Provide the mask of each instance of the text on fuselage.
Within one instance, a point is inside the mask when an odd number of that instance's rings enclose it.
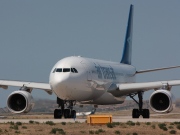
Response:
[[[104,76],[104,79],[108,79],[115,80],[116,78],[116,74],[115,76],[114,69],[111,67],[105,67],[99,66],[95,66],[96,70],[96,72],[98,76],[99,79],[103,79]]]

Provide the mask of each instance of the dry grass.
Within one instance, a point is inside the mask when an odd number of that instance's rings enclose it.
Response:
[[[159,134],[157,135],[166,134],[171,134],[169,133],[172,129],[176,131],[176,134],[180,134],[180,130],[178,129],[177,128],[175,124],[172,125],[172,123],[165,123],[168,130],[166,131],[161,130],[158,125],[160,123],[149,123],[151,124],[144,123],[140,123],[137,125],[133,126],[126,123],[120,123],[116,125],[112,128],[108,128],[107,125],[96,125],[92,126],[85,123],[80,123],[76,122],[78,123],[66,123],[66,125],[64,125],[61,123],[60,123],[53,125],[45,124],[47,123],[39,124],[35,123],[31,124],[30,123],[28,124],[22,123],[22,125],[18,125],[18,129],[10,128],[15,126],[13,125],[16,125],[16,123],[10,123],[4,124],[0,124],[0,134],[5,134],[3,135],[10,134],[20,134],[44,135],[51,134],[52,129],[59,129],[65,131],[63,132],[58,132],[57,130],[56,134],[61,134],[65,133],[67,135],[83,135],[90,134],[95,133],[93,134],[111,135],[115,135],[119,133],[122,135],[133,135],[131,134],[136,133],[139,135],[146,135]],[[99,131],[103,131],[104,132],[99,132]]]
[[[63,123],[49,124],[52,122],[42,123],[35,122],[31,123],[22,123],[22,126],[19,122],[18,124],[14,123],[8,123],[0,124],[0,134],[5,134],[3,135],[10,134],[18,134],[39,135],[50,134],[52,135],[52,131],[56,130],[56,134],[77,135],[95,134],[108,135],[118,135],[120,132],[120,135],[133,135],[133,133],[137,133],[137,135],[150,135],[154,134],[163,135],[169,135],[171,130],[175,130],[177,135],[180,134],[180,129],[178,129],[176,124],[172,123],[165,123],[168,130],[166,131],[165,131],[159,127],[159,123],[135,123],[135,126],[131,125],[132,124],[122,123],[117,124],[112,128],[108,128],[107,125],[89,125],[86,123],[78,123],[80,122],[73,123],[67,122],[69,123],[61,124]],[[8,116],[7,119],[13,119],[11,118],[18,119],[52,119],[53,115],[49,114],[43,115],[36,114],[38,115],[20,115]],[[167,116],[168,115],[168,118],[179,118],[180,114],[169,114],[165,115],[152,116],[152,117],[156,118],[167,118]],[[122,112],[117,112],[113,113],[113,115],[114,116],[125,116],[130,115],[131,111],[120,111]],[[106,114],[112,114],[112,113],[103,113]],[[61,130],[65,132],[60,132]],[[99,131],[103,131],[104,132],[99,132]],[[180,122],[179,125],[180,127]],[[17,128],[18,125],[18,130]]]
[[[54,118],[53,114],[39,114],[35,115],[37,114],[32,115],[26,114],[28,115],[24,115],[20,114],[21,115],[17,114],[15,114],[7,116],[7,119],[53,119]]]
[[[45,135],[50,134],[52,135],[52,131],[56,130],[56,134],[63,134],[63,133],[67,135],[81,135],[92,134],[97,135],[95,134],[106,135],[119,135],[117,134],[124,135],[133,135],[133,133],[137,133],[137,135],[153,135],[151,134],[158,135],[169,135],[171,130],[175,130],[177,135],[180,134],[180,129],[177,129],[178,125],[173,123],[165,123],[166,125],[167,131],[165,131],[159,127],[159,123],[136,123],[135,126],[130,125],[126,123],[120,123],[112,128],[108,128],[107,125],[89,125],[86,123],[71,123],[69,122],[65,124],[59,123],[54,124],[40,123],[35,122],[33,123],[23,123],[18,125],[15,123],[8,123],[0,124],[0,134],[4,135],[11,134],[16,135],[14,134],[25,135]],[[8,115],[6,119],[53,119],[53,114],[41,114],[43,115],[37,114],[31,115],[27,114],[29,115]],[[103,113],[104,114],[110,114],[114,116],[131,116],[131,110],[126,110],[128,111],[119,111],[115,112]],[[169,113],[171,114],[161,115],[152,115],[151,118],[179,118],[180,114],[173,114]],[[178,111],[172,113],[179,113],[179,109]],[[60,131],[64,131],[65,132],[60,132]],[[104,132],[99,132],[99,131],[103,131]],[[179,122],[179,126],[180,128],[180,124]]]

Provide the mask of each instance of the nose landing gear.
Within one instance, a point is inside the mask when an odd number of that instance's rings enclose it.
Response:
[[[60,109],[55,109],[54,112],[54,118],[57,119],[61,119],[64,115],[64,118],[76,118],[76,112],[77,111],[73,110],[73,106],[77,103],[73,100],[68,101],[64,100],[63,100],[57,97],[57,104],[58,104]],[[66,105],[66,109],[65,107]]]

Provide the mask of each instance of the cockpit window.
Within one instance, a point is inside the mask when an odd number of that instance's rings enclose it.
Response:
[[[63,68],[63,72],[70,72],[70,68]]]
[[[74,68],[73,69],[75,73],[77,73],[79,72]]]
[[[67,72],[78,73],[78,71],[74,68],[56,68],[53,70],[53,74],[55,72]]]
[[[75,73],[73,72],[75,72],[73,68],[71,68],[71,72]]]
[[[62,68],[58,68],[57,67],[56,72],[62,72]]]
[[[52,73],[55,73],[56,72],[56,68],[55,68]]]

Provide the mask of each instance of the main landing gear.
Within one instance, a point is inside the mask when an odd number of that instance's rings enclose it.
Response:
[[[150,116],[149,109],[142,109],[143,105],[143,95],[142,97],[143,93],[144,92],[138,92],[137,95],[138,93],[139,102],[137,102],[134,98],[134,96],[137,94],[131,95],[129,96],[139,105],[139,109],[133,109],[132,114],[132,118],[139,118],[141,114],[143,118],[149,118]]]
[[[76,112],[77,111],[73,110],[73,106],[77,103],[73,100],[67,101],[61,99],[57,97],[57,104],[58,104],[60,109],[55,109],[54,112],[54,118],[57,119],[61,119],[64,115],[64,118],[76,118]],[[66,109],[65,107],[66,105]]]

